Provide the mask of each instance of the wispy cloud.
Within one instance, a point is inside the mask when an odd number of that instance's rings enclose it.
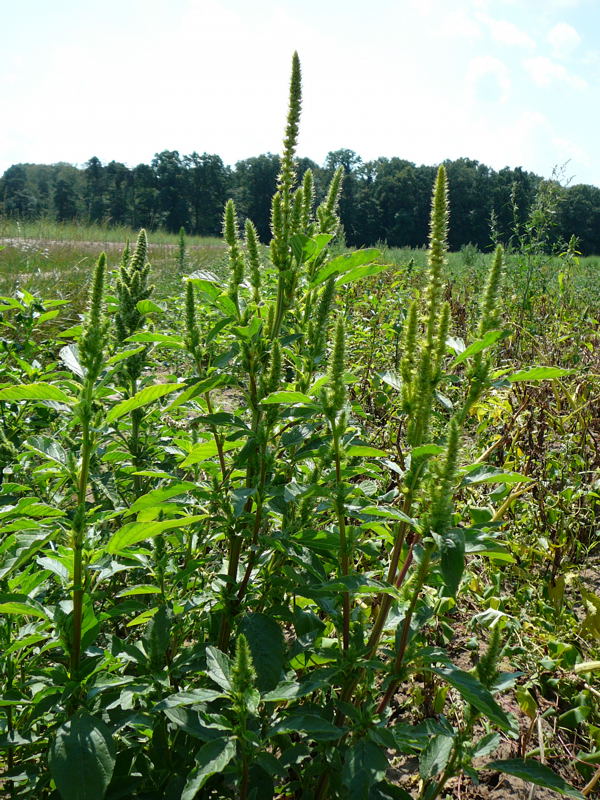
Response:
[[[548,33],[546,38],[553,49],[555,56],[563,58],[567,56],[576,49],[581,42],[581,38],[575,28],[564,22],[559,22]]]
[[[582,90],[588,87],[587,81],[579,76],[570,72],[562,65],[546,57],[539,56],[531,58],[525,60],[524,65],[527,71],[536,85],[542,88],[547,88],[557,83],[566,85],[577,90]]]
[[[481,23],[487,27],[492,38],[497,42],[504,45],[522,47],[530,49],[534,49],[536,45],[535,41],[530,35],[515,24],[509,21],[496,19],[484,14],[478,14],[477,17]]]
[[[510,96],[511,88],[511,82],[509,70],[505,63],[499,59],[492,56],[481,56],[471,59],[467,67],[466,81],[469,89],[470,99],[474,102],[506,102]]]

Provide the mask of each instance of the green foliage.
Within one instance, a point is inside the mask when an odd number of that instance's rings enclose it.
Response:
[[[536,358],[507,330],[522,308],[501,286],[506,261],[500,247],[463,304],[471,274],[451,273],[448,252],[448,186],[444,165],[435,177],[427,267],[416,258],[395,268],[379,250],[340,251],[339,189],[356,165],[341,152],[320,205],[309,170],[298,181],[295,153],[300,107],[300,70],[294,55],[284,150],[271,213],[273,239],[266,249],[249,221],[241,238],[233,200],[223,214],[228,271],[199,269],[186,276],[185,290],[162,304],[151,301],[145,233],[124,256],[112,284],[102,255],[92,277],[89,304],[82,325],[59,324],[61,306],[23,291],[1,300],[0,589],[0,751],[9,792],[23,798],[326,798],[443,797],[451,778],[496,768],[571,796],[580,795],[532,753],[542,696],[556,713],[556,730],[577,732],[583,782],[598,751],[592,646],[598,631],[599,598],[572,572],[592,548],[598,491],[589,479],[596,466],[594,349],[584,363],[560,360],[552,342],[539,337]],[[525,734],[499,697],[518,683],[516,703],[526,717]],[[406,784],[391,783],[390,758],[419,766]],[[567,331],[574,310],[564,291],[553,331]],[[540,721],[545,758],[561,770],[565,765]],[[511,741],[514,758],[485,764],[501,740]],[[176,168],[178,155],[168,154],[156,165],[163,175]],[[580,617],[568,608],[574,593],[583,603]],[[598,341],[588,329],[578,332],[580,344]]]

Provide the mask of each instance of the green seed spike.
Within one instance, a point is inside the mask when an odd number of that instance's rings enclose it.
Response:
[[[225,240],[229,248],[229,263],[231,272],[231,276],[229,294],[237,306],[238,296],[238,289],[244,278],[244,262],[239,243],[235,204],[231,198],[226,202],[223,225],[223,231]]]
[[[256,674],[248,641],[244,635],[240,634],[237,639],[236,644],[236,652],[231,671],[231,685],[233,694],[239,698],[243,697],[253,688],[256,678]]]
[[[148,250],[147,235],[145,229],[141,229],[139,232],[135,248],[131,257],[130,267],[133,271],[140,272],[145,268],[147,259],[147,248]]]
[[[103,363],[103,351],[106,339],[107,326],[103,313],[103,301],[106,267],[106,256],[103,252],[99,257],[95,269],[89,299],[88,314],[80,342],[79,349],[80,360],[87,373],[86,378],[89,383],[93,382],[99,374]]]
[[[492,629],[486,652],[480,659],[476,666],[477,676],[482,684],[488,689],[491,689],[496,682],[499,676],[498,663],[501,656],[502,644],[500,627],[497,623]]]
[[[277,390],[279,386],[281,375],[282,363],[281,350],[278,339],[274,341],[271,353],[271,360],[266,389],[269,393]]]
[[[344,174],[343,166],[339,166],[334,174],[330,183],[327,195],[324,201],[317,209],[318,227],[320,233],[328,233],[335,234],[339,225],[339,220],[337,212]]]
[[[314,201],[314,183],[312,171],[309,169],[304,173],[303,180],[303,202],[301,226],[304,232],[310,235],[309,227],[312,215],[312,209]]]
[[[119,301],[119,308],[115,316],[115,324],[117,343],[122,342],[142,327],[143,315],[137,310],[137,303],[148,298],[153,291],[154,287],[148,285],[148,279],[150,266],[147,260],[147,252],[148,248],[146,231],[142,229],[139,233],[134,251],[131,253],[129,243],[127,243],[121,259],[116,285],[117,294]],[[127,371],[135,370],[136,359],[127,361]]]
[[[316,321],[313,337],[310,341],[313,343],[313,359],[324,353],[328,319],[332,307],[335,290],[335,278],[331,277],[327,282],[322,290],[317,308]]]
[[[450,316],[450,305],[446,301],[442,306],[436,344],[436,348],[434,357],[433,380],[437,384],[441,376],[442,363],[446,352],[446,342],[448,335]]]
[[[328,400],[328,404],[332,412],[335,414],[342,410],[346,401],[346,387],[344,381],[345,339],[345,332],[343,318],[339,316],[336,327],[334,346],[330,362],[328,374],[329,381]]]
[[[292,69],[290,83],[289,106],[285,136],[283,146],[283,151],[277,189],[282,194],[285,215],[289,212],[290,194],[293,188],[295,176],[295,168],[294,159],[298,136],[301,107],[301,72],[298,54],[294,52],[292,60]]]
[[[430,516],[429,526],[431,530],[443,536],[451,526],[451,522],[453,503],[453,493],[459,447],[460,429],[457,420],[453,418],[450,422],[449,427],[445,458],[439,481],[435,487]]]
[[[402,388],[403,408],[406,413],[410,412],[414,386],[413,387],[417,348],[418,318],[418,300],[413,300],[410,305],[405,324],[404,335],[403,354],[400,365],[400,369],[402,380]]]
[[[302,221],[304,204],[303,195],[303,188],[299,187],[294,194],[294,198],[293,202],[290,228],[292,233],[296,233],[300,231],[302,227]]]
[[[496,249],[488,277],[486,288],[481,306],[480,318],[477,333],[478,338],[483,337],[487,331],[494,329],[499,325],[499,317],[498,298],[502,281],[503,257],[503,250],[500,245]],[[486,384],[491,364],[491,356],[480,352],[474,355],[472,366],[467,374],[470,382],[468,392],[461,410],[461,419],[464,420],[469,411],[480,396]]]
[[[254,302],[258,304],[260,299],[261,274],[260,273],[260,261],[258,243],[258,235],[254,224],[248,219],[246,219],[245,226],[245,236],[246,246],[250,275],[250,282],[253,288],[253,296]]]
[[[445,167],[441,165],[438,170],[433,195],[430,222],[429,280],[427,303],[427,346],[431,348],[434,340],[435,330],[438,319],[438,314],[442,282],[442,271],[446,262],[448,219],[448,187]]]
[[[271,211],[271,225],[272,239],[270,245],[270,254],[272,263],[280,270],[285,269],[287,262],[287,245],[284,236],[284,220],[281,194],[277,192],[273,195]]]
[[[478,338],[481,338],[488,331],[496,328],[498,324],[499,313],[498,302],[499,294],[502,282],[503,258],[504,252],[502,246],[498,245],[495,251],[488,277],[483,299],[481,306],[480,317],[478,329]]]
[[[187,281],[186,286],[185,311],[186,327],[186,333],[187,339],[186,344],[190,352],[194,353],[197,349],[200,343],[200,333],[197,325],[196,314],[196,308],[194,287],[191,281]]]

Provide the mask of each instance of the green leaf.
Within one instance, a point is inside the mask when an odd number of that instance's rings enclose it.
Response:
[[[380,379],[382,381],[398,391],[402,391],[402,380],[400,375],[394,371],[387,370],[383,372],[378,372],[377,375]]]
[[[218,685],[227,692],[231,691],[230,672],[231,674],[231,661],[229,657],[221,651],[211,645],[206,648],[207,675]]]
[[[507,376],[506,379],[512,382],[535,381],[540,380],[557,379],[571,374],[576,370],[553,367],[534,367],[527,370],[523,370]]]
[[[217,387],[230,384],[233,380],[228,376],[220,373],[214,374],[210,377],[194,383],[190,385],[167,407],[167,412],[171,410],[193,398],[206,393]]]
[[[54,385],[42,382],[27,384],[20,384],[2,389],[0,389],[0,401],[42,400],[48,400],[55,401],[67,404],[73,404],[76,400]]]
[[[268,692],[276,687],[281,679],[284,666],[285,646],[283,634],[278,624],[270,617],[261,613],[252,613],[247,615],[242,619],[239,630],[247,639],[257,677],[256,685],[261,693]]]
[[[311,403],[313,402],[312,398],[307,395],[300,392],[292,391],[278,391],[270,394],[261,401],[261,404],[286,404],[286,405],[298,403]]]
[[[501,739],[500,734],[496,733],[490,733],[481,738],[474,746],[472,753],[472,758],[480,758],[488,755],[496,749],[500,745]]]
[[[380,251],[376,249],[368,249],[364,250],[358,250],[352,253],[339,256],[326,263],[316,274],[311,283],[312,286],[317,286],[324,282],[331,276],[335,274],[343,274],[355,268],[374,261],[380,256]]]
[[[441,446],[433,444],[426,444],[428,445],[423,445],[413,448],[410,453],[411,459],[417,459],[426,456],[431,456],[438,455],[443,452],[444,452],[445,448]]]
[[[4,602],[0,602],[0,614],[21,615],[33,616],[44,619],[47,619],[47,614],[39,607],[31,601],[8,601]]]
[[[340,276],[336,281],[336,286],[339,287],[380,273],[390,268],[391,264],[370,264],[358,267]]]
[[[433,672],[441,677],[456,689],[467,702],[471,704],[479,711],[504,730],[508,730],[510,726],[510,721],[506,714],[495,701],[492,695],[474,676],[455,667],[432,668]]]
[[[184,692],[180,692],[169,696],[157,704],[154,709],[156,711],[161,711],[166,709],[183,707],[191,705],[202,704],[216,700],[225,696],[223,693],[216,690],[202,688]]]
[[[450,595],[454,596],[458,590],[464,569],[465,561],[465,541],[463,532],[459,529],[449,529],[442,537],[439,537],[440,557],[441,570],[445,585]]]
[[[153,301],[149,299],[144,299],[146,300],[141,300],[136,303],[136,310],[142,314],[157,313],[161,313],[165,310]]]
[[[457,366],[468,358],[486,349],[502,338],[507,334],[502,330],[490,330],[482,338],[473,342],[456,357],[452,363],[451,367]]]
[[[146,387],[138,392],[132,397],[119,403],[111,409],[106,416],[106,420],[109,424],[126,414],[132,411],[143,407],[168,394],[181,389],[186,388],[184,384],[158,384]]]
[[[138,498],[125,513],[124,516],[129,516],[142,510],[148,508],[158,505],[169,499],[186,493],[196,488],[196,485],[190,482],[182,482],[164,488],[156,489]]]
[[[63,447],[55,440],[46,436],[33,436],[24,442],[24,446],[44,457],[49,459],[63,466],[67,463],[67,454]]]
[[[431,738],[429,743],[419,758],[419,772],[422,779],[426,781],[434,777],[443,771],[447,764],[453,748],[454,742],[453,737],[442,735],[436,735]]]
[[[107,360],[106,363],[108,366],[112,366],[144,350],[144,346],[140,344],[140,346],[121,351],[116,354]]]
[[[102,800],[110,783],[115,765],[115,748],[109,728],[100,720],[96,719],[84,710],[78,710],[72,719],[64,724],[57,730],[50,747],[48,761],[52,777],[63,800]]]
[[[217,443],[213,440],[209,440],[198,444],[194,446],[180,466],[187,467],[211,458],[218,454]],[[222,450],[225,452],[242,447],[244,443],[241,439],[234,441],[226,441],[222,443]]]
[[[387,757],[380,747],[370,740],[363,738],[358,741],[347,751],[342,773],[342,783],[345,788],[344,797],[348,800],[368,800],[371,787],[383,780],[387,769],[389,765]]]
[[[194,800],[199,792],[211,776],[221,773],[223,770],[236,755],[236,745],[234,739],[217,739],[203,745],[196,755],[196,765],[188,775],[185,786],[181,795],[181,800]]]
[[[78,346],[75,343],[62,347],[59,352],[59,356],[67,368],[79,377],[83,378],[85,374],[85,371],[79,360]]]
[[[583,800],[583,794],[566,782],[548,767],[533,759],[509,759],[489,762],[484,768],[509,774],[536,785],[553,790],[562,795]]]
[[[271,736],[286,733],[303,733],[317,741],[331,741],[339,739],[343,735],[344,730],[334,725],[326,719],[315,713],[306,713],[298,712],[290,715],[273,726],[269,732]]]
[[[137,333],[124,340],[127,342],[132,342],[137,343],[141,342],[146,343],[153,343],[167,347],[178,349],[183,349],[185,348],[183,337],[174,334],[146,333]]]
[[[345,452],[348,457],[387,457],[388,454],[384,451],[373,447],[362,445],[352,445],[347,448]]]
[[[115,554],[134,544],[154,537],[166,530],[186,527],[206,519],[206,515],[198,515],[194,516],[186,516],[164,521],[140,522],[135,522],[126,524],[113,534],[107,546],[107,552]]]
[[[530,481],[530,477],[514,472],[509,472],[496,468],[485,465],[482,465],[467,473],[462,480],[462,485],[475,485],[485,483],[494,483],[511,484]]]
[[[399,509],[387,506],[367,506],[360,509],[359,514],[361,517],[364,515],[379,517],[388,519],[399,520],[416,527],[417,523],[415,519],[411,518]]]
[[[148,661],[152,669],[156,671],[160,670],[164,666],[165,660],[165,656],[170,644],[170,634],[174,617],[172,610],[165,605],[161,605],[156,613],[149,621],[142,637],[142,641],[148,657]]]

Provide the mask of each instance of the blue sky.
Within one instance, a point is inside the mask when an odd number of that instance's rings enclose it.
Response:
[[[0,59],[0,173],[15,162],[84,162],[93,155],[134,165],[165,149],[218,153],[228,164],[266,151],[279,152],[282,137],[291,53],[297,48],[302,62],[304,98],[299,153],[322,162],[328,151],[346,146],[365,159],[396,155],[421,164],[467,155],[495,168],[522,166],[549,178],[554,167],[568,162],[563,175],[577,183],[600,183],[600,161],[597,157],[600,122],[600,0],[237,0],[22,0],[18,3],[3,1]]]

